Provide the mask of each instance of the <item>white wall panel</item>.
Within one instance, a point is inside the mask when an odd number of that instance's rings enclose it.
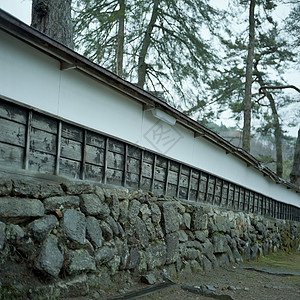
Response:
[[[58,115],[62,117],[106,133],[129,141],[134,143],[140,138],[142,123],[142,104],[134,101],[88,76],[76,70],[61,71],[61,78]]]
[[[22,42],[0,30],[0,94],[49,112],[57,114],[58,95],[59,87],[59,62]]]

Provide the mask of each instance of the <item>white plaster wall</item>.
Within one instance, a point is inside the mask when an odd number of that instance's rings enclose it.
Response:
[[[59,65],[58,61],[34,49],[33,48],[0,30],[0,94],[49,112],[57,115],[60,76]]]
[[[72,121],[133,143],[196,167],[243,186],[261,193],[274,199],[300,207],[300,196],[294,192],[274,183],[252,167],[248,168],[245,163],[230,154],[226,155],[225,151],[202,138],[194,138],[193,132],[179,124],[171,126],[155,118],[149,110],[144,112],[141,104],[119,93],[113,89],[107,87],[98,81],[76,70],[60,71],[59,62],[3,32],[0,30],[0,94]]]

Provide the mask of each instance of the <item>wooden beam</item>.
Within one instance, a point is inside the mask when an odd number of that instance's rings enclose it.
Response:
[[[58,122],[57,135],[57,142],[56,147],[57,145],[56,154],[56,160],[55,171],[55,175],[59,175],[60,164],[61,148],[61,142],[62,136],[61,138],[62,130],[62,121],[60,121]]]
[[[31,124],[31,122],[32,124],[32,110],[28,111],[27,123],[26,128],[26,138],[24,158],[23,167],[26,170],[28,170],[29,161],[30,143]]]

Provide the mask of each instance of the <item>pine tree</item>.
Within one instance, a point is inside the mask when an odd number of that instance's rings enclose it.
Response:
[[[32,15],[31,26],[37,29],[43,33],[70,48],[73,49],[74,45],[73,40],[73,28],[71,16],[71,0],[32,0]]]

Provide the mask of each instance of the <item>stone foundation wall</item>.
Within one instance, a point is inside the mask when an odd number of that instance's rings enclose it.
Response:
[[[0,181],[0,270],[5,270],[5,266],[12,264],[22,264],[31,275],[44,283],[38,286],[10,281],[7,275],[0,277],[0,297],[14,294],[14,298],[28,296],[33,299],[54,299],[72,295],[86,295],[94,289],[108,289],[123,276],[144,276],[151,281],[160,270],[164,270],[171,276],[176,276],[185,271],[209,270],[213,268],[247,260],[255,260],[260,256],[274,251],[295,249],[299,246],[300,224],[296,222],[266,218],[243,212],[236,212],[202,204],[180,201],[139,191],[130,192],[125,189],[109,189],[85,182],[49,183],[3,178]]]

